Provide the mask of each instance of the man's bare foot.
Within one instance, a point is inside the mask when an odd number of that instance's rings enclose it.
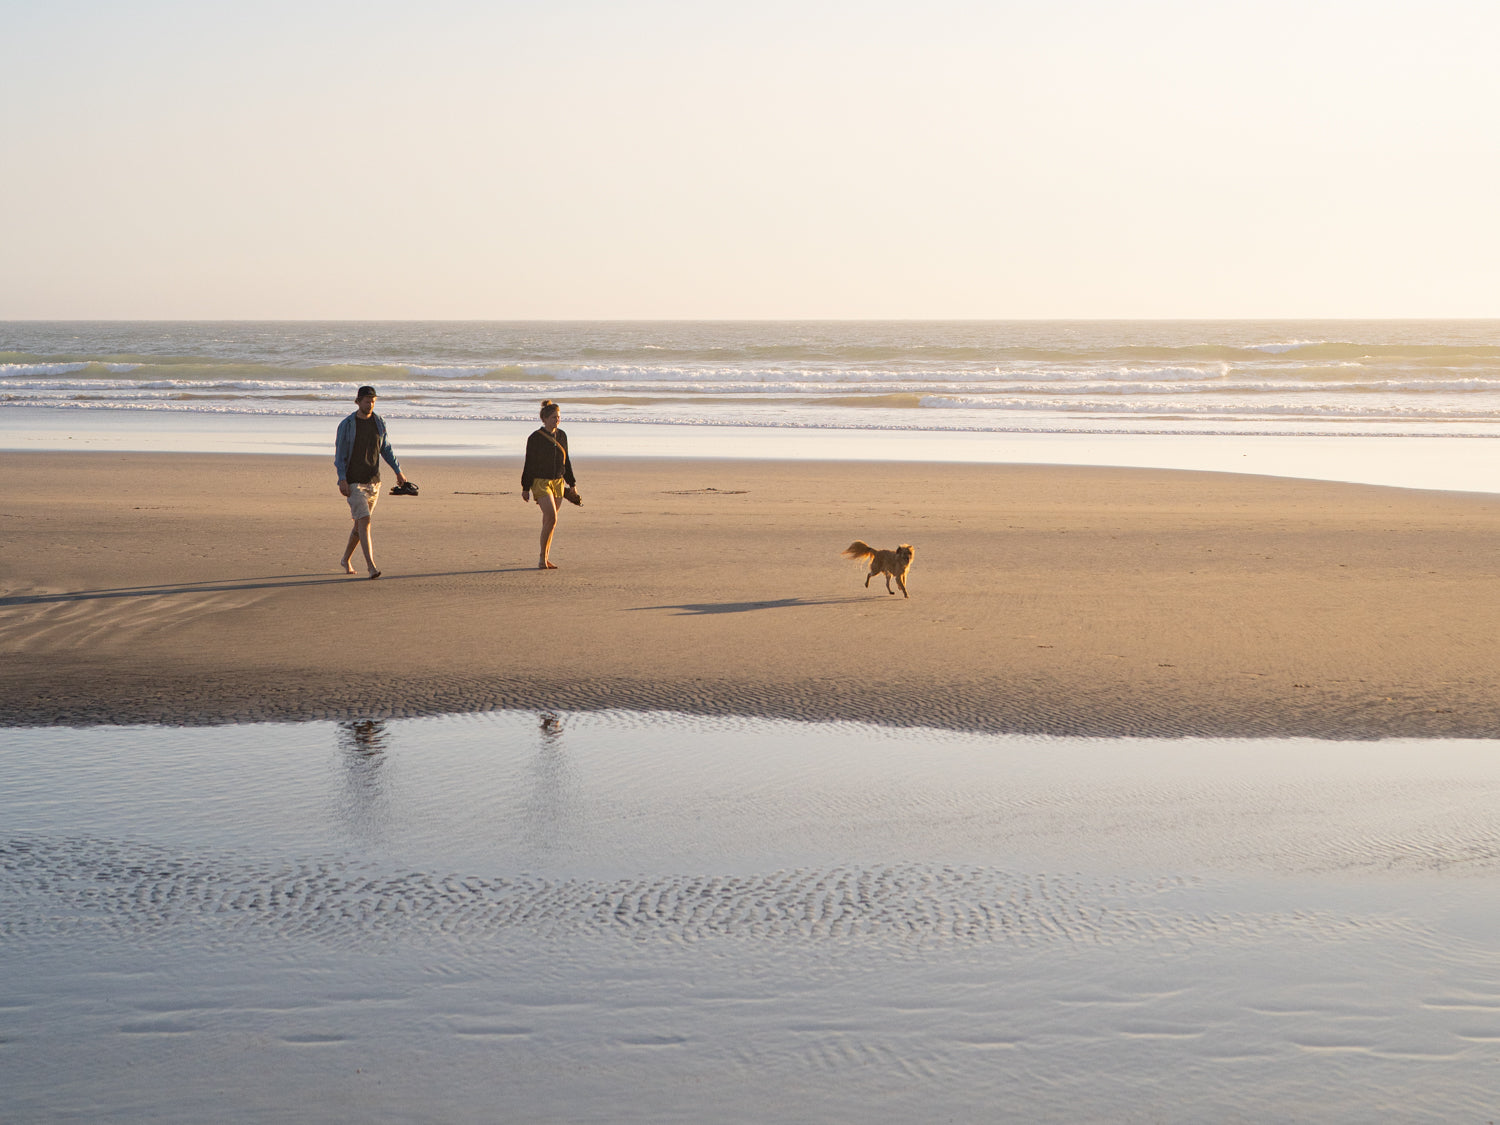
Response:
[[[351,575],[355,574],[356,572],[348,558],[341,560],[341,567],[344,573]]]
[[[543,561],[538,563],[538,569],[558,569],[557,566],[549,561]]]
[[[369,579],[377,579],[381,577],[382,572],[378,569],[372,568],[369,573]]]

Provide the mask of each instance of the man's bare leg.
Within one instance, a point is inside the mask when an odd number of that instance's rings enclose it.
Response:
[[[360,542],[357,524],[352,529],[344,552],[340,562],[344,573],[351,575],[356,573],[351,563],[353,553]]]
[[[373,555],[371,517],[363,517],[355,522],[355,534],[362,551],[371,578],[380,576],[380,572],[376,566]],[[352,556],[352,546],[349,550]]]

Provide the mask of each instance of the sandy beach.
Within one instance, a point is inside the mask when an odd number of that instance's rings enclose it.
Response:
[[[5,453],[0,525],[0,723],[210,723],[259,719],[396,717],[505,708],[641,708],[1049,734],[1483,738],[1500,733],[1494,654],[1500,497],[1209,473],[1039,466],[603,459],[579,455],[584,508],[564,511],[551,574],[535,571],[537,509],[522,503],[512,459],[430,458],[397,446],[421,496],[383,498],[375,519],[379,582],[334,572],[350,522],[327,458],[98,453]],[[838,555],[856,537],[880,546],[916,545],[909,600],[863,585],[863,568]]]
[[[1495,497],[1204,472],[1060,467],[596,458],[579,464],[585,507],[565,510],[551,573],[534,569],[538,514],[520,500],[516,459],[430,458],[401,451],[420,496],[383,498],[376,514],[379,581],[335,573],[349,522],[326,457],[40,452],[0,456],[0,709],[8,780],[0,805],[0,1082],[15,1120],[204,1121],[227,1107],[274,1119],[611,1121],[911,1121],[1003,1113],[1018,1120],[1489,1120],[1500,1022],[1494,897],[1497,698],[1492,670]],[[853,539],[916,545],[910,599],[889,595],[839,552]]]

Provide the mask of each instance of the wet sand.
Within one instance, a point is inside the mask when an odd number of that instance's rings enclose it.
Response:
[[[233,1116],[275,1121],[868,1122],[1015,1121],[1490,1121],[1500,1052],[1500,977],[1497,966],[1500,760],[1495,742],[1063,739],[623,712],[506,712],[409,720],[7,731],[0,824],[0,1070],[8,1121],[199,1122]]]
[[[520,502],[516,459],[430,459],[401,450],[420,497],[383,497],[375,521],[380,581],[342,577],[334,568],[350,524],[327,457],[34,453],[0,454],[0,723],[208,723],[268,719],[410,716],[500,708],[649,709],[1056,734],[1368,737],[1500,735],[1494,638],[1500,631],[1500,497],[1209,473],[1037,466],[579,459],[585,508],[564,510],[551,573],[535,571],[537,509]],[[917,546],[908,600],[863,585],[863,568],[838,554],[853,539]]]

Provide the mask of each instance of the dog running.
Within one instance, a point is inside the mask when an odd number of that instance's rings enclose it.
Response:
[[[903,544],[894,550],[878,550],[861,541],[857,540],[841,553],[846,557],[861,560],[869,558],[870,568],[865,580],[865,588],[869,586],[870,578],[878,574],[884,574],[888,593],[896,593],[890,586],[893,576],[903,595],[909,598],[905,580],[911,566],[914,552],[911,545]]]

